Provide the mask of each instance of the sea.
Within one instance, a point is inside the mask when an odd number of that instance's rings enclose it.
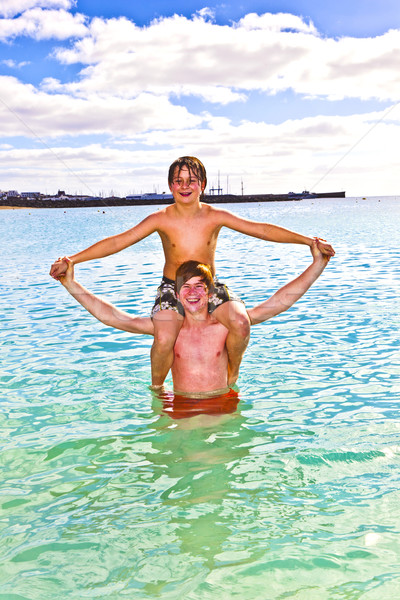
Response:
[[[151,338],[110,329],[95,320],[47,273],[56,257],[76,252],[105,237],[130,228],[158,207],[135,207],[5,210],[0,212],[1,277],[0,382],[0,600],[178,600],[393,600],[400,597],[400,356],[399,352],[400,238],[400,197],[361,197],[231,205],[222,206],[246,218],[275,224],[331,242],[337,252],[319,279],[295,307],[254,329],[241,367],[237,402],[218,412],[208,408],[175,412],[149,390]],[[239,294],[251,308],[306,269],[311,257],[308,247],[266,242],[223,228],[217,248],[217,276]],[[76,278],[90,290],[124,310],[148,316],[162,272],[163,254],[157,234],[120,253],[76,266]]]

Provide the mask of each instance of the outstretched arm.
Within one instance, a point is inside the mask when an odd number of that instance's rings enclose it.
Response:
[[[153,213],[132,228],[119,234],[106,238],[79,252],[69,257],[74,264],[105,257],[118,252],[138,242],[153,233],[157,230],[157,213]],[[54,262],[50,269],[50,276],[57,280],[67,271],[67,264],[64,257]]]
[[[242,233],[268,241],[283,243],[305,244],[311,247],[314,238],[300,234],[276,225],[248,220],[238,216],[228,211],[219,209],[219,217],[221,220],[221,225]],[[335,252],[332,246],[322,238],[318,238],[318,244],[322,253],[328,256],[334,256]]]
[[[64,257],[67,267],[66,273],[60,277],[60,281],[66,290],[90,313],[97,319],[106,325],[112,327],[132,333],[154,335],[154,330],[152,321],[150,317],[134,317],[127,313],[120,310],[110,303],[103,300],[90,292],[75,280],[73,263],[68,257]]]
[[[318,278],[325,268],[329,261],[330,257],[323,254],[319,248],[319,243],[317,239],[314,239],[311,246],[311,251],[313,258],[312,264],[298,277],[278,290],[274,295],[264,302],[248,311],[251,326],[265,321],[287,310],[298,300],[299,300]]]

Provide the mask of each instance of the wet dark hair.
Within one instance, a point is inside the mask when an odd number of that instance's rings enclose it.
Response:
[[[172,163],[169,169],[168,176],[168,182],[171,186],[177,169],[178,169],[178,177],[183,167],[185,167],[188,169],[190,176],[194,175],[202,184],[204,183],[204,190],[207,183],[207,179],[206,170],[202,162],[198,158],[190,156],[185,156],[177,159]],[[200,197],[201,201],[204,197],[204,191],[203,189]]]
[[[209,265],[192,260],[183,263],[179,266],[176,272],[175,285],[175,289],[176,293],[179,293],[182,286],[193,277],[200,277],[205,284],[209,292],[212,292],[214,288],[213,280],[213,276]]]

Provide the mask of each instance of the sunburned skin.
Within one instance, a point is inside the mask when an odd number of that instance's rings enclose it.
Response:
[[[194,276],[183,283],[177,295],[185,311],[185,316],[175,344],[172,371],[174,391],[186,395],[219,395],[225,392],[229,382],[227,339],[229,330],[208,312],[208,301],[209,293],[205,280],[199,276]],[[73,262],[66,257],[67,271],[61,279],[63,286],[84,308],[105,325],[136,334],[154,335],[154,322],[148,317],[137,317],[120,310],[111,304],[91,293],[75,280]],[[300,298],[319,277],[330,259],[323,255],[318,246],[318,241],[314,240],[311,248],[312,262],[300,275],[282,287],[270,297],[256,306],[247,310],[251,326],[261,323],[287,310]],[[210,272],[207,281],[212,281]]]
[[[174,347],[174,361],[171,368],[174,385],[174,390],[178,393],[187,394],[196,389],[196,393],[222,393],[228,389],[228,356],[226,348],[226,339],[229,331],[208,312],[208,305],[209,293],[205,284],[199,275],[191,278],[182,285],[178,295],[180,301],[185,311],[185,318]]]
[[[187,261],[193,260],[209,265],[213,276],[215,275],[215,257],[218,235],[222,227],[226,227],[237,232],[267,241],[282,243],[304,244],[310,247],[314,239],[278,226],[249,220],[238,216],[226,210],[214,207],[202,201],[207,179],[204,167],[200,161],[194,157],[181,157],[171,165],[168,176],[169,185],[175,203],[151,214],[130,229],[119,234],[108,237],[69,257],[75,264],[111,255],[137,243],[154,233],[160,235],[165,257],[163,276],[173,281],[178,267]],[[154,339],[151,350],[151,373],[152,385],[154,389],[161,387],[174,360],[174,347],[181,325],[181,317],[165,302],[165,307],[157,305],[153,307],[152,316],[154,324]],[[226,342],[228,357],[228,382],[233,385],[238,378],[241,361],[249,340],[250,324],[248,316],[242,304],[226,298],[225,301],[214,309],[214,316],[228,331]],[[67,271],[66,257],[58,259],[51,267],[50,275],[59,281]],[[318,238],[318,245],[321,252],[328,257],[333,255],[334,251],[330,244]]]
[[[188,326],[185,322],[180,331],[174,349],[174,360],[171,370],[174,383],[174,389],[176,393],[188,394],[196,390],[196,394],[205,392],[215,394],[227,391],[228,385],[228,357],[225,344],[228,330],[210,315],[203,327]]]
[[[219,232],[222,226],[219,222],[217,210],[206,204],[202,204],[194,210],[196,214],[189,217],[185,216],[180,216],[178,207],[174,204],[162,209],[156,216],[156,231],[160,236],[165,256],[165,262],[163,274],[170,279],[174,279],[177,268],[184,262],[188,260],[197,260],[210,265],[214,275],[215,273],[215,260],[214,260]]]
[[[190,173],[186,166],[176,173],[170,188],[174,198],[174,203],[150,215],[130,229],[118,235],[109,237],[70,257],[75,264],[89,260],[110,255],[134,244],[154,233],[158,233],[161,239],[165,255],[164,276],[174,280],[176,271],[180,264],[188,260],[196,260],[210,265],[213,275],[215,271],[215,254],[219,230],[224,226],[247,235],[265,240],[311,245],[313,239],[277,226],[248,220],[227,211],[199,201],[204,185]],[[66,270],[67,266],[64,259],[60,259],[52,265],[50,274],[58,280]],[[329,256],[335,254],[329,243],[319,240],[320,250]]]

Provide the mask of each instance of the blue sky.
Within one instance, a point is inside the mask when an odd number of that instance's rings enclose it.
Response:
[[[397,174],[399,158],[400,9],[397,0],[362,0],[329,2],[302,1],[192,2],[143,2],[74,0],[2,0],[0,4],[0,190],[56,192],[60,188],[72,193],[99,194],[165,191],[167,167],[178,155],[198,155],[206,165],[211,187],[220,175],[225,192],[240,193],[242,180],[245,193],[346,190],[347,195],[395,195],[400,193]]]
[[[152,2],[126,2],[126,0],[118,0],[111,2],[78,1],[78,10],[90,16],[101,16],[107,18],[117,17],[124,15],[140,26],[146,26],[155,18],[180,14],[190,18],[195,12],[207,7],[214,11],[215,21],[219,24],[229,24],[240,19],[245,14],[254,12],[260,14],[286,12],[312,19],[320,33],[327,36],[341,36],[348,35],[358,37],[374,36],[384,33],[390,28],[400,26],[400,10],[397,0],[382,0],[378,8],[376,0],[343,0],[319,2],[315,0],[268,1],[260,0],[241,2],[194,2],[185,0]]]

